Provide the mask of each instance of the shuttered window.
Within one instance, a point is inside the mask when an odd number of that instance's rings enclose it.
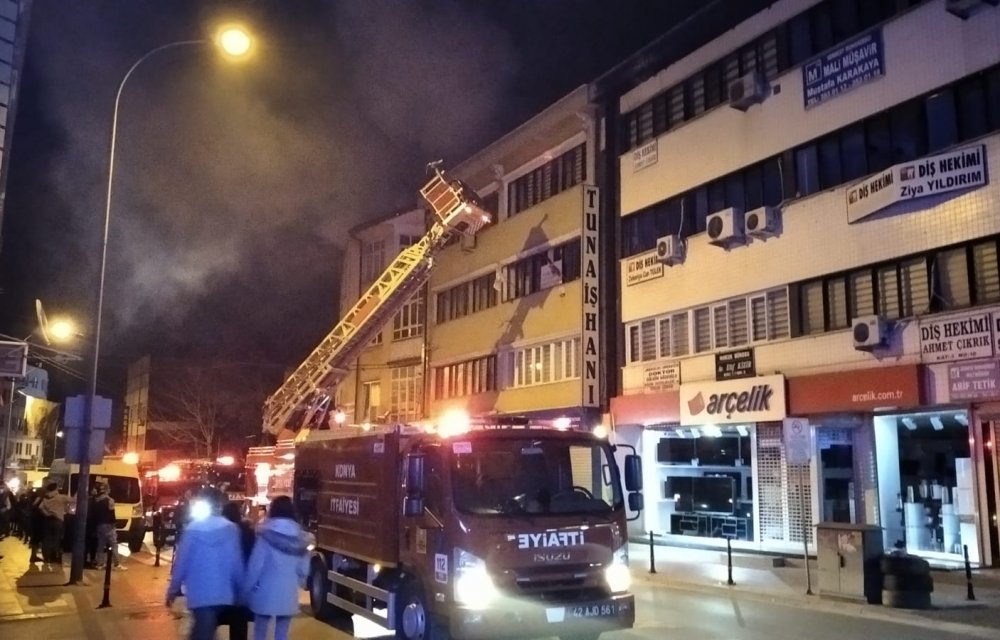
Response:
[[[982,304],[1000,300],[1000,271],[998,267],[997,245],[995,240],[972,246],[972,258],[974,273],[974,282],[977,303]]]
[[[907,260],[900,264],[899,270],[902,296],[900,309],[902,317],[906,317],[924,314],[929,310],[930,292],[928,279],[927,260],[922,257]]]
[[[826,292],[827,304],[827,325],[829,330],[841,329],[850,326],[848,316],[847,303],[846,280],[843,278],[835,278],[827,282]]]
[[[788,289],[772,290],[766,294],[768,322],[768,340],[775,340],[784,339],[790,337],[790,326],[788,308]]]
[[[671,338],[670,325],[670,318],[663,318],[659,320],[659,355],[661,358],[671,356],[671,351],[670,340]]]
[[[802,308],[802,334],[808,334],[821,333],[825,330],[823,300],[823,284],[821,280],[803,284],[800,291]]]
[[[740,298],[729,301],[728,305],[729,311],[729,346],[733,347],[745,345],[749,343],[748,330],[747,301],[745,298]]]
[[[966,247],[939,252],[934,259],[936,308],[943,309],[954,309],[966,307],[971,304],[971,294]]]
[[[672,318],[672,325],[673,335],[672,339],[673,355],[678,356],[688,355],[690,348],[690,340],[688,324],[688,315],[686,311],[682,313],[674,314]]]
[[[888,319],[900,318],[900,305],[898,287],[898,273],[895,265],[888,265],[877,269],[878,301],[879,304],[877,312],[882,316]]]
[[[712,336],[711,315],[710,308],[706,307],[694,309],[695,352],[698,353],[708,351],[712,349]]]
[[[729,346],[728,333],[728,311],[725,305],[714,307],[712,311],[713,315],[713,324],[714,348],[724,348]]]
[[[851,273],[848,277],[848,282],[851,316],[857,317],[875,314],[873,289],[872,284],[872,272],[868,270]]]
[[[652,319],[641,322],[641,360],[646,361],[656,359],[656,321]]]
[[[767,340],[767,309],[766,298],[763,296],[751,298],[750,303],[751,329],[751,338],[753,342],[758,342]]]

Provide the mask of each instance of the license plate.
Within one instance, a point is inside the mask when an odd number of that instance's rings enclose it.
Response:
[[[614,604],[593,604],[595,605],[579,606],[569,608],[571,617],[578,618],[589,618],[614,616],[616,612]]]

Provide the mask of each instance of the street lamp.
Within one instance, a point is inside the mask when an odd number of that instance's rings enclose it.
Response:
[[[88,496],[85,488],[89,486],[90,465],[89,460],[89,444],[93,427],[93,416],[96,393],[100,347],[104,292],[115,158],[120,100],[127,81],[141,64],[158,53],[171,49],[194,45],[216,45],[228,60],[245,59],[252,51],[253,40],[246,30],[236,25],[227,25],[217,31],[213,39],[183,40],[165,44],[150,50],[135,61],[124,75],[118,86],[114,104],[108,164],[108,173],[97,299],[93,337],[92,366],[89,378],[89,390],[86,398],[84,419],[80,439],[78,488],[75,521],[80,524],[86,521],[88,506]],[[82,579],[86,540],[86,527],[75,526],[69,584],[78,584]]]

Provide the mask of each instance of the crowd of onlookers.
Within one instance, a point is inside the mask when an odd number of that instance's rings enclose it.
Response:
[[[22,488],[16,494],[4,485],[0,491],[0,539],[10,536],[19,539],[29,546],[31,552],[29,563],[43,562],[49,564],[62,564],[66,534],[65,527],[66,515],[70,513],[72,500],[68,495],[60,491],[58,483],[48,480],[43,488]],[[94,482],[90,493],[87,523],[86,568],[100,568],[106,560],[104,550],[110,546],[112,550],[112,562],[115,567],[122,568],[118,554],[115,530],[114,502],[109,493],[107,483]]]

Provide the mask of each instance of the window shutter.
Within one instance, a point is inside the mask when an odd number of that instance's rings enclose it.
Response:
[[[997,246],[995,240],[972,246],[974,277],[977,303],[995,302],[1000,299],[1000,272],[998,266]]]
[[[711,321],[711,310],[707,307],[703,307],[694,310],[695,338],[695,352],[702,352],[712,350]]]
[[[913,316],[926,313],[929,309],[929,287],[926,258],[921,257],[903,262],[900,266],[902,296],[900,313],[904,317]]]
[[[656,321],[652,319],[642,321],[641,326],[641,351],[642,355],[641,360],[646,361],[656,359]]]
[[[849,275],[848,279],[850,306],[854,317],[870,315],[875,313],[872,282],[872,275],[870,271],[866,270],[853,273]]]
[[[773,291],[767,293],[768,339],[775,340],[789,337],[790,333],[790,328],[788,304],[788,293],[787,288]]]
[[[729,319],[729,342],[730,346],[740,346],[748,344],[747,307],[747,300],[743,298],[729,301],[728,305]]]
[[[935,258],[935,295],[943,309],[952,309],[966,307],[971,305],[970,281],[968,271],[967,256],[965,246],[960,248],[939,252]]]
[[[890,319],[900,318],[900,313],[897,270],[895,265],[890,265],[880,268],[877,273],[878,297],[878,313],[884,317]]]
[[[723,348],[729,346],[728,335],[728,318],[727,307],[724,305],[713,307],[714,348]]]
[[[664,358],[672,355],[670,344],[671,335],[670,330],[670,318],[663,318],[659,320],[659,357]]]
[[[804,325],[803,328],[803,334],[810,334],[825,332],[822,281],[813,281],[801,285],[800,296],[803,309],[802,317]]]
[[[637,325],[633,325],[628,328],[629,342],[629,362],[636,362],[641,360],[639,337],[639,333],[640,327]]]
[[[830,330],[845,328],[849,326],[849,322],[847,310],[847,301],[846,282],[843,277],[837,277],[827,281],[827,307]]]
[[[750,298],[751,332],[751,338],[753,342],[758,342],[767,340],[767,309],[766,300],[764,296]]]
[[[672,318],[672,328],[673,334],[672,338],[673,356],[679,356],[688,355],[690,348],[690,340],[688,324],[688,315],[686,311],[681,313],[674,314]]]

